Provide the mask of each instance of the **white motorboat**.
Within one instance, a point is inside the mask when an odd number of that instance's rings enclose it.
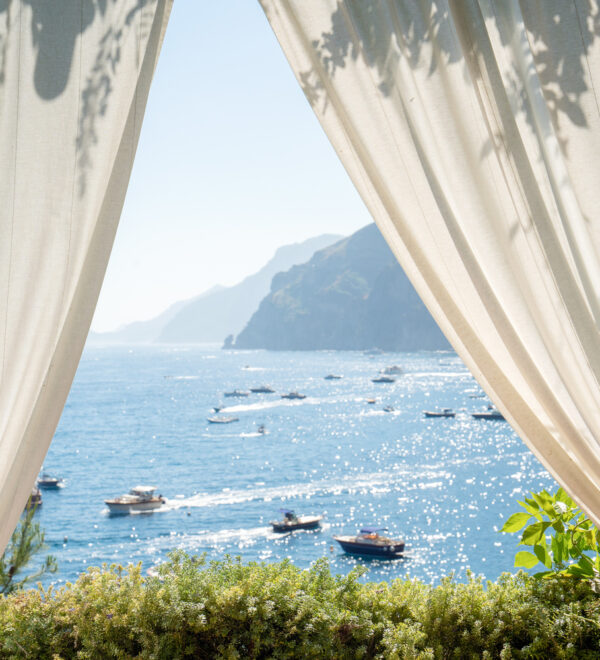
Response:
[[[127,514],[135,512],[151,512],[159,508],[165,503],[165,499],[160,495],[155,495],[156,487],[152,486],[135,486],[128,493],[116,498],[105,500],[105,503],[108,507],[111,514]]]

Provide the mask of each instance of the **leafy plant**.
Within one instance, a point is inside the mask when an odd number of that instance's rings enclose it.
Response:
[[[515,513],[509,517],[500,531],[511,533],[522,531],[519,545],[530,546],[534,552],[524,550],[516,553],[515,566],[530,569],[540,563],[547,569],[534,574],[538,578],[544,578],[560,576],[592,580],[594,590],[600,590],[600,531],[561,487],[553,495],[544,490],[538,493],[531,493],[531,497],[519,502],[524,511]]]
[[[16,578],[19,573],[30,561],[34,555],[44,548],[45,534],[38,523],[34,521],[36,506],[28,508],[14,532],[4,553],[0,559],[0,594],[7,594],[20,589],[26,584],[48,572],[54,572],[58,569],[55,557],[47,556],[38,570],[18,580]]]

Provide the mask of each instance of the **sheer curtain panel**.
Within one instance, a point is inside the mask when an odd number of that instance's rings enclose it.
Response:
[[[600,523],[600,346],[598,326],[600,315],[600,224],[596,216],[600,203],[600,16],[596,0],[260,0],[264,10],[298,80],[337,153],[388,242],[439,325],[486,392],[543,464],[595,520]]]
[[[123,204],[150,85],[173,0],[0,0],[0,247],[0,552],[4,549],[22,511],[41,466],[64,405],[90,325]]]

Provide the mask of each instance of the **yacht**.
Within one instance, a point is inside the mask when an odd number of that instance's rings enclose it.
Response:
[[[395,540],[380,535],[380,532],[387,531],[387,528],[364,528],[355,536],[335,536],[333,537],[341,546],[344,551],[351,554],[374,556],[386,558],[395,558],[402,555],[406,543],[402,540]]]
[[[505,419],[502,413],[491,405],[489,405],[487,411],[471,413],[471,416],[476,419],[499,420],[505,420]]]
[[[389,376],[385,375],[381,375],[371,379],[371,382],[376,383],[391,383],[395,382],[395,379]]]
[[[42,489],[57,489],[63,486],[63,480],[60,478],[52,476],[46,473],[42,473],[37,480],[37,486]]]
[[[128,493],[116,498],[105,500],[105,503],[108,507],[111,514],[128,514],[134,512],[150,512],[161,507],[165,503],[165,499],[160,495],[155,495],[156,487],[152,486],[135,486]]]
[[[249,396],[249,392],[235,389],[235,390],[229,392],[225,392],[224,395],[226,397],[245,397]]]
[[[429,418],[438,417],[444,417],[453,418],[457,414],[453,410],[448,408],[445,408],[440,411],[423,411],[424,416]]]
[[[396,365],[386,367],[383,371],[383,373],[387,375],[393,375],[402,374],[403,370],[400,366]]]
[[[287,532],[302,529],[315,529],[319,527],[323,516],[297,516],[293,511],[285,509],[280,509],[281,513],[283,513],[283,519],[279,521],[270,521],[274,532]]]
[[[27,501],[26,508],[28,509],[40,506],[42,503],[42,495],[40,490],[38,487],[34,486],[31,491],[30,495]]]
[[[306,395],[298,393],[297,391],[293,391],[289,393],[281,395],[282,400],[283,399],[305,399]]]

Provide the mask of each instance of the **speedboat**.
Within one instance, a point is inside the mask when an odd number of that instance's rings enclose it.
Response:
[[[283,513],[283,520],[277,521],[270,521],[274,532],[287,532],[302,529],[315,529],[319,527],[323,516],[297,516],[293,511],[285,509],[280,509],[281,513]]]
[[[374,556],[385,558],[395,558],[403,554],[405,546],[404,540],[394,540],[379,534],[380,532],[388,530],[385,528],[364,528],[355,536],[335,536],[333,537],[341,546],[344,551],[351,554]]]
[[[341,379],[344,377],[341,375],[333,374],[329,374],[324,377],[325,380],[336,380]]]
[[[471,413],[471,416],[476,419],[499,420],[505,420],[505,419],[501,412],[489,404],[487,411]]]
[[[392,406],[388,405],[389,406],[385,406],[383,409],[384,412],[394,412],[395,410],[396,409]]]
[[[306,395],[298,393],[297,391],[293,391],[286,394],[281,395],[282,400],[283,399],[305,399]]]
[[[105,500],[105,503],[108,507],[111,514],[128,514],[134,512],[150,512],[161,507],[165,503],[165,499],[160,495],[155,495],[156,487],[152,486],[135,486],[128,493],[116,498]]]
[[[449,417],[453,418],[457,414],[453,410],[448,408],[445,408],[440,411],[422,411],[426,418],[427,417],[432,418],[437,417],[435,418],[442,417]]]
[[[262,424],[258,426],[257,431],[259,434],[264,435],[266,434],[266,428],[264,424]]]
[[[37,480],[37,486],[42,489],[56,489],[60,488],[63,484],[62,478],[54,477],[46,473],[42,473]]]
[[[219,417],[207,417],[207,421],[212,424],[227,424],[239,421],[239,418],[234,416],[223,416]]]
[[[229,392],[225,392],[224,395],[226,397],[245,397],[249,396],[249,392],[235,389],[235,390]]]
[[[395,379],[389,376],[385,375],[381,375],[379,376],[371,379],[371,382],[376,383],[391,383],[395,382]]]
[[[273,393],[276,391],[267,385],[262,385],[254,388],[250,388],[250,392],[255,393]]]

